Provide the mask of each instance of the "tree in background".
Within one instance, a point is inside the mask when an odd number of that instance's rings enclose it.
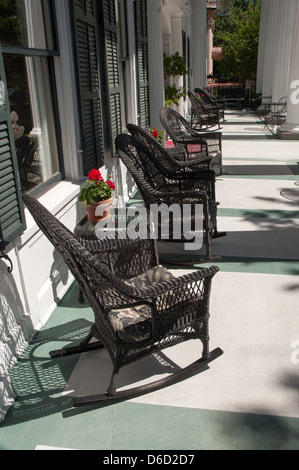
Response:
[[[18,16],[18,11],[17,2],[14,0],[0,0],[0,41],[2,44],[13,45],[21,45],[22,23]]]
[[[223,80],[231,80],[241,82],[248,80],[255,81],[256,77],[260,20],[261,0],[233,0],[232,15],[225,17],[219,17],[215,19],[214,45],[218,47],[222,47],[222,59],[215,59],[214,64],[215,75]]]

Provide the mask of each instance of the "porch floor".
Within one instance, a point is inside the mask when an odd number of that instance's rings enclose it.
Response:
[[[216,264],[221,269],[214,278],[211,292],[210,323],[211,348],[221,347],[225,353],[203,372],[181,383],[129,401],[104,407],[72,408],[70,396],[104,391],[110,378],[111,364],[105,349],[80,355],[51,360],[48,355],[49,351],[79,340],[89,331],[93,316],[88,304],[78,304],[76,284],[68,291],[45,326],[36,336],[12,371],[12,381],[17,398],[0,427],[0,450],[64,449],[85,450],[279,450],[299,450],[299,409],[298,405],[299,383],[299,253],[298,244],[299,222],[299,141],[279,141],[252,112],[227,110],[223,130],[223,149],[224,175],[217,177],[216,194],[220,203],[218,211],[218,230],[227,232],[227,236],[212,241],[213,254],[223,256]],[[147,375],[158,376],[197,359],[202,351],[199,342],[192,341],[174,347],[129,366],[121,372],[119,385],[124,386],[144,380]],[[188,268],[170,266],[174,273],[186,272],[207,265],[197,265]],[[169,252],[169,244],[160,244],[161,253]],[[184,256],[175,246],[177,259]],[[58,336],[66,339],[58,343]]]

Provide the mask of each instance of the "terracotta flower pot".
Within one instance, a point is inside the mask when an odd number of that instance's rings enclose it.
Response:
[[[112,196],[110,199],[101,201],[95,202],[88,206],[84,203],[83,203],[86,210],[88,220],[89,220],[94,223],[95,223],[101,220],[102,221],[110,218],[111,214],[110,213],[111,207],[113,200]]]

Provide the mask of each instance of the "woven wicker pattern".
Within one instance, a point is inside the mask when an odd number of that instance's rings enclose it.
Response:
[[[193,92],[189,91],[187,93],[191,103],[192,113],[192,117],[195,117],[195,124],[192,124],[192,127],[196,130],[200,130],[205,128],[209,128],[217,126],[221,128],[220,121],[224,116],[224,112],[217,106],[210,104],[205,103],[201,98],[199,99]]]
[[[188,161],[198,157],[197,145],[205,148],[206,154],[210,159],[209,169],[219,168],[222,174],[222,132],[196,132],[178,112],[170,108],[165,107],[160,110],[160,120],[165,130],[173,141],[176,147],[183,147],[188,157]]]
[[[164,172],[163,167],[169,176],[173,176],[176,178],[180,177],[180,173],[183,178],[187,177],[195,179],[204,175],[203,170],[208,169],[213,158],[213,156],[208,156],[208,149],[206,144],[201,143],[195,147],[197,147],[194,153],[192,153],[193,158],[190,159],[183,146],[176,146],[166,150],[166,149],[162,147],[160,143],[147,132],[139,126],[129,123],[127,126],[128,131],[137,139],[139,140],[150,149],[152,153],[156,158],[156,164],[160,164],[160,170]],[[210,174],[206,173],[207,177],[214,179],[211,171]],[[189,174],[192,170],[192,175],[186,175],[187,171]],[[198,174],[199,170],[203,173]]]
[[[150,212],[151,205],[160,204],[165,204],[168,208],[173,204],[179,205],[180,211],[180,216],[176,218],[174,214],[168,228],[169,234],[168,240],[175,240],[174,232],[180,223],[182,227],[181,232],[182,236],[181,240],[185,240],[183,225],[184,221],[182,216],[186,205],[194,207],[198,204],[202,204],[203,214],[203,243],[206,248],[206,259],[211,259],[211,242],[217,223],[216,217],[217,213],[217,204],[215,200],[214,187],[214,177],[213,172],[205,171],[201,173],[197,173],[195,178],[191,177],[193,172],[185,172],[182,174],[167,173],[159,161],[151,151],[142,142],[127,134],[120,134],[116,139],[116,149],[118,155],[133,177],[145,204],[146,209]],[[165,221],[161,220],[157,228],[158,232],[156,237],[168,239],[160,234],[165,232]],[[196,213],[194,209],[191,214],[190,223],[190,231],[196,231]]]
[[[197,158],[188,159],[184,161],[178,161],[176,157],[172,156],[176,153],[171,153],[163,148],[155,138],[139,126],[132,124],[127,124],[127,129],[134,137],[142,142],[151,150],[150,159],[157,168],[169,179],[187,179],[190,184],[191,180],[195,181],[194,190],[198,190],[200,181],[203,190],[207,193],[209,200],[209,208],[210,210],[214,228],[213,235],[217,232],[217,207],[219,203],[216,201],[215,178],[215,172],[212,170],[205,170],[209,165],[210,161],[215,157],[210,156],[207,160],[204,155]],[[185,156],[186,154],[182,147],[178,146],[173,148],[181,153],[183,151]],[[199,151],[197,155],[202,154]]]
[[[197,97],[201,97],[201,98],[204,103],[205,104],[209,104],[213,106],[217,106],[219,108],[220,112],[220,117],[224,118],[225,103],[224,99],[217,99],[209,89],[204,87],[205,88],[196,88],[195,87],[194,92]]]
[[[203,357],[209,356],[208,339],[209,300],[212,279],[218,270],[217,266],[198,270],[177,278],[173,276],[163,276],[163,280],[148,276],[149,283],[144,283],[144,273],[155,268],[157,264],[157,255],[155,242],[147,239],[129,239],[129,233],[127,239],[84,240],[84,245],[56,218],[32,196],[24,195],[24,202],[41,230],[60,253],[80,286],[94,312],[94,324],[85,344],[94,336],[107,348],[114,367],[111,382],[107,394],[112,396],[115,392],[115,382],[118,371],[124,365],[152,352],[188,339],[199,338],[203,344]],[[142,335],[133,342],[119,337],[115,321],[111,321],[112,312],[118,310],[123,317],[127,309],[143,310],[144,305],[148,306],[146,318],[150,327],[150,334]],[[140,283],[135,279],[140,275]],[[66,349],[61,354],[67,354]],[[127,281],[133,277],[134,281]],[[84,351],[83,346],[79,351]]]

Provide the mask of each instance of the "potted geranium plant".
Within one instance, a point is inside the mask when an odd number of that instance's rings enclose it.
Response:
[[[112,193],[115,189],[115,184],[109,179],[105,181],[98,169],[92,169],[88,175],[88,179],[82,189],[78,197],[79,201],[83,202],[87,213],[87,217],[89,221],[95,222],[108,218],[110,215],[110,207],[113,200]],[[100,210],[98,206],[102,206]]]
[[[150,130],[150,134],[160,143],[162,144],[163,140],[163,130],[159,131],[160,130],[157,130],[154,126],[153,129]]]

